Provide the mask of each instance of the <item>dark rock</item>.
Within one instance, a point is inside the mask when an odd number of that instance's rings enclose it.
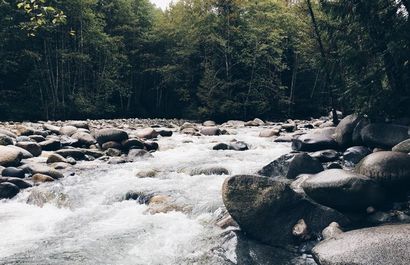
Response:
[[[94,136],[99,144],[101,145],[106,142],[112,141],[121,142],[127,139],[128,139],[128,135],[125,131],[118,129],[113,129],[107,128],[109,129],[102,129],[95,132]]]
[[[2,134],[0,134],[0,145],[5,146],[9,145],[13,145],[14,144],[13,140],[14,139],[6,135]]]
[[[365,212],[366,208],[370,206],[378,206],[382,204],[386,198],[384,191],[378,183],[367,177],[356,173],[338,169],[330,169],[307,178],[301,185],[306,194],[315,201],[321,204],[343,212]]]
[[[384,265],[406,265],[410,264],[410,257],[407,250],[410,249],[410,224],[403,224],[401,225],[389,225],[350,231],[338,235],[330,239],[319,243],[312,251],[316,261],[321,265],[369,265],[373,264]]]
[[[229,148],[230,147],[226,144],[224,143],[220,143],[216,145],[213,147],[213,150],[228,150]]]
[[[78,139],[75,139],[66,135],[62,135],[60,138],[60,140],[62,147],[81,147],[81,145]]]
[[[159,147],[158,143],[154,142],[145,142],[144,144],[144,148],[148,151],[155,151],[159,149]]]
[[[83,145],[88,147],[91,145],[95,144],[96,142],[95,138],[90,134],[85,132],[76,132],[71,136],[73,139],[77,139],[80,145]]]
[[[134,200],[138,202],[140,204],[148,204],[150,200],[154,195],[155,194],[147,194],[142,192],[130,191],[128,192],[127,192],[124,198],[126,200]]]
[[[335,130],[335,139],[339,146],[344,147],[349,147],[353,145],[353,132],[357,125],[361,119],[358,114],[347,115],[344,119],[342,119],[338,125]]]
[[[20,178],[10,177],[0,177],[0,183],[8,182],[13,184],[17,186],[20,189],[26,189],[31,187],[33,186],[29,183]]]
[[[62,127],[61,127],[59,131],[61,135],[65,135],[70,137],[77,132],[78,128],[74,126],[64,126]]]
[[[76,160],[84,160],[85,158],[85,154],[82,149],[71,148],[69,149],[61,149],[57,151],[56,150],[56,155],[57,154],[65,158],[70,157],[74,158]]]
[[[292,132],[296,130],[296,126],[297,127],[295,123],[285,123],[284,125],[283,123],[281,127],[283,127],[281,128],[288,132]]]
[[[336,150],[332,150],[330,149],[328,150],[324,150],[315,152],[311,154],[311,158],[312,157],[324,163],[327,162],[331,162],[339,159],[340,154]]]
[[[323,171],[323,167],[320,162],[312,157],[305,153],[304,153],[294,155],[290,154],[286,154],[273,161],[258,172],[258,174],[269,177],[285,177],[289,179],[293,179],[302,174],[314,174]]]
[[[222,192],[224,203],[229,213],[240,226],[242,231],[250,237],[273,246],[281,246],[292,244],[295,240],[292,232],[293,226],[303,219],[312,235],[318,234],[333,221],[346,223],[347,219],[341,214],[336,211],[326,207],[315,204],[290,188],[289,183],[264,177],[240,175],[228,178],[224,181]]]
[[[13,167],[6,167],[1,173],[1,174],[3,177],[7,177],[24,178],[25,176],[25,171],[22,169],[17,168]]]
[[[26,150],[32,154],[32,155],[36,157],[41,155],[42,151],[41,147],[38,143],[34,142],[19,142],[15,145],[22,148]]]
[[[16,185],[9,182],[3,182],[1,183],[0,184],[0,199],[10,199],[17,195],[18,194],[20,190]]]
[[[42,142],[46,140],[44,136],[40,135],[32,135],[27,138],[31,139],[28,141],[34,141],[38,143]]]
[[[162,130],[158,131],[159,135],[163,137],[171,137],[173,134],[173,132],[168,130]]]
[[[41,145],[42,150],[47,151],[54,151],[59,150],[62,146],[60,141],[56,139],[48,139],[44,141],[39,143],[40,147]]]
[[[328,164],[326,168],[329,169],[341,169],[343,168],[342,165],[338,164],[340,163],[334,162],[329,164]]]
[[[95,158],[98,158],[104,156],[104,152],[101,151],[96,149],[81,149],[82,152],[87,156],[91,156]]]
[[[361,136],[364,144],[369,147],[373,148],[376,147],[390,149],[401,142],[409,138],[409,127],[405,126],[390,124],[376,123],[374,124],[370,124],[365,127],[361,130]]]
[[[136,149],[144,149],[144,143],[138,139],[134,138],[130,138],[122,142],[122,145],[125,150]]]
[[[248,145],[245,142],[241,141],[234,141],[236,142],[232,142],[229,144],[229,148],[230,150],[241,151],[245,151],[249,149]]]
[[[406,153],[410,153],[410,139],[408,139],[406,140],[401,142],[396,145],[392,148],[392,151]]]
[[[358,163],[365,157],[371,153],[371,150],[368,148],[364,146],[355,146],[347,149],[343,154],[343,159],[345,163],[354,165]]]
[[[321,131],[323,132],[318,131],[320,132],[315,132],[302,135],[299,136],[292,139],[292,149],[296,151],[303,151],[312,152],[329,149],[337,149],[338,147],[337,143],[336,142],[328,131]]]
[[[22,153],[15,149],[11,147],[5,146],[0,146],[0,166],[4,166],[6,167],[13,166],[17,166],[19,165],[22,158]]]
[[[113,141],[108,141],[110,142],[106,142],[100,147],[104,150],[107,150],[111,148],[118,149],[122,149],[122,145],[120,143]]]
[[[357,165],[356,170],[358,173],[369,177],[375,180],[385,187],[389,189],[392,193],[398,195],[402,192],[404,193],[410,190],[410,156],[404,153],[385,151],[373,153],[366,157]]]

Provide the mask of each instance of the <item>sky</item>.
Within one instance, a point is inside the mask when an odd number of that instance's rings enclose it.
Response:
[[[162,9],[163,10],[167,9],[165,8],[168,7],[169,3],[171,3],[172,0],[149,0],[153,3],[158,7]]]

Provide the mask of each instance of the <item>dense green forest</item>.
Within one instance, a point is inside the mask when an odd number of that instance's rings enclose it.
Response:
[[[327,112],[333,107],[347,112],[358,111],[377,116],[401,116],[410,114],[410,22],[408,18],[409,0],[335,0],[331,1],[285,0],[179,0],[166,11],[157,10],[148,0],[0,0],[0,120],[136,117],[176,117],[196,119],[212,118],[219,121],[227,119],[248,119],[254,117],[274,119],[317,116]]]

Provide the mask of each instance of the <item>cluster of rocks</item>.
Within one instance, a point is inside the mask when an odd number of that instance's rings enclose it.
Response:
[[[409,123],[371,123],[367,118],[354,114],[346,117],[335,127],[328,121],[309,123],[287,122],[292,125],[275,129],[280,132],[288,128],[293,152],[280,157],[267,165],[254,175],[236,175],[226,179],[222,189],[223,201],[230,215],[245,234],[254,239],[272,246],[292,246],[309,243],[311,247],[307,250],[319,265],[354,264],[410,264],[410,259],[405,250],[409,248],[410,214],[409,200],[410,188],[410,132]],[[268,137],[279,134],[263,132],[261,136]]]
[[[111,164],[131,162],[141,158],[151,156],[150,152],[156,151],[159,147],[155,138],[171,136],[173,128],[168,121],[168,129],[156,129],[149,127],[145,127],[147,123],[142,124],[137,122],[125,122],[121,120],[97,121],[42,122],[36,123],[3,123],[0,129],[0,199],[12,198],[21,190],[46,182],[51,182],[71,173],[68,170],[79,161],[106,161]],[[161,127],[153,124],[152,127]]]

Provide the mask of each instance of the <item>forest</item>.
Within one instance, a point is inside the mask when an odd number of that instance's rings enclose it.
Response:
[[[163,12],[146,0],[0,0],[0,120],[28,120],[151,117],[224,120],[231,119],[248,119],[256,117],[267,119],[306,118],[327,113],[333,108],[347,112],[359,112],[378,118],[395,118],[410,115],[410,41],[409,0],[403,0],[178,0]]]

